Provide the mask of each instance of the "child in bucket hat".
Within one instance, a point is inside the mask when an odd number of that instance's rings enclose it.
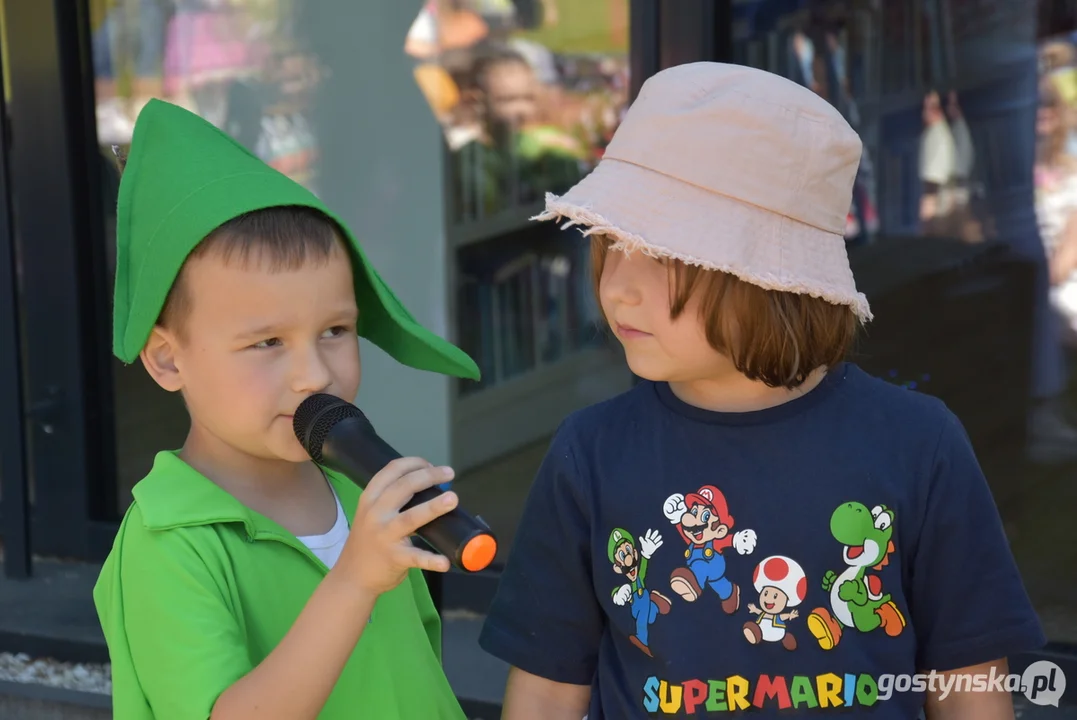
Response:
[[[167,391],[182,393],[192,424],[182,450],[159,453],[149,474],[139,482],[93,593],[112,662],[114,716],[119,720],[212,718],[464,718],[440,665],[440,621],[420,570],[447,571],[448,559],[412,547],[407,540],[417,528],[456,505],[453,493],[401,513],[400,508],[419,489],[448,481],[452,472],[416,458],[400,459],[377,474],[362,493],[352,481],[314,465],[294,436],[291,415],[304,398],[319,391],[353,401],[359,386],[358,336],[366,337],[402,363],[423,370],[476,379],[478,370],[469,356],[416,323],[370,264],[353,233],[308,190],[269,167],[210,123],[187,111],[155,99],[139,115],[118,194],[114,353],[128,364],[139,358],[152,378]]]
[[[581,227],[593,248],[595,288],[606,318],[640,382],[629,392],[569,416],[557,431],[531,491],[479,643],[511,666],[504,717],[627,719],[662,715],[708,716],[750,708],[760,717],[871,712],[878,719],[937,715],[940,684],[914,692],[894,692],[893,678],[925,671],[1003,673],[1007,656],[1041,647],[1045,639],[1016,569],[997,510],[961,423],[939,400],[877,380],[844,359],[859,325],[871,319],[868,301],[854,286],[842,233],[862,144],[838,112],[812,92],[774,74],[735,65],[700,63],[671,67],[646,81],[596,170],[562,197],[548,196],[545,218]],[[615,528],[652,543],[646,587],[672,599],[666,613],[634,606],[646,593],[615,603],[623,579],[608,562],[606,540]],[[953,692],[943,701],[953,717],[1012,717],[1012,696],[991,685],[986,692]],[[796,642],[758,643],[751,629],[760,613],[777,618]],[[793,603],[779,582],[801,567]],[[647,619],[646,643],[639,640],[639,616]],[[772,582],[746,598],[763,575]]]

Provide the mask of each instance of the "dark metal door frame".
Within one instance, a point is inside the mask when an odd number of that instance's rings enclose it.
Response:
[[[660,41],[659,36],[659,0],[630,0],[629,15],[629,65],[630,101],[635,99],[643,82],[658,70]]]
[[[731,0],[658,0],[658,27],[659,47],[657,71],[678,65],[703,61],[726,62],[731,59],[730,51],[732,7]]]
[[[631,98],[635,98],[643,82],[658,71],[682,64],[701,61],[730,62],[732,57],[732,0],[631,0],[630,15],[630,70]]]
[[[29,478],[25,455],[23,381],[21,356],[18,259],[16,255],[14,231],[12,227],[8,168],[9,144],[8,110],[2,87],[0,89],[0,429],[0,490],[2,494],[0,529],[4,543],[4,574],[10,578],[28,578],[31,572]]]
[[[100,558],[99,545],[115,534],[115,523],[100,524],[114,472],[114,454],[111,375],[108,363],[108,293],[103,291],[103,243],[96,167],[97,149],[86,3],[67,0],[5,0],[5,19],[11,89],[9,174],[16,231],[14,236],[21,277],[19,302],[23,321],[22,348],[25,381],[24,420],[26,467],[33,478],[31,536],[35,553],[76,558]]]

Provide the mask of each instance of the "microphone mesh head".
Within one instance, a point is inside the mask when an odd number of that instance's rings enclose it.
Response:
[[[322,448],[327,435],[338,422],[347,418],[364,417],[363,413],[354,405],[334,396],[326,394],[317,394],[309,397],[300,404],[293,416],[293,431],[301,444],[315,462],[322,463]]]

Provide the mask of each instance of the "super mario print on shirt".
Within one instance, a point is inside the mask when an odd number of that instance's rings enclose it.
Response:
[[[968,666],[1038,647],[1044,638],[1014,566],[992,499],[961,426],[939,401],[869,377],[853,365],[842,365],[809,393],[783,405],[750,413],[714,413],[686,405],[662,383],[642,382],[626,394],[571,416],[560,429],[537,476],[480,641],[485,650],[526,671],[560,682],[590,685],[589,720],[665,717],[716,717],[743,710],[757,717],[824,717],[835,714],[889,718],[916,717],[924,696],[910,693],[880,697],[879,676]]]
[[[750,555],[757,539],[750,528],[737,531],[724,494],[716,486],[706,485],[687,495],[676,493],[665,500],[662,510],[686,542],[685,564],[670,573],[669,585],[686,603],[705,599],[711,589],[725,614],[740,616],[745,608],[750,617],[741,628],[748,644],[777,643],[786,650],[795,650],[798,642],[788,623],[801,617],[796,607],[808,600],[808,578],[800,564],[787,556],[773,555],[755,564],[748,582],[755,599],[742,606],[742,586],[730,579],[724,552]],[[826,570],[818,584],[823,592],[813,593],[824,604],[811,610],[805,621],[807,632],[822,650],[832,650],[846,632],[869,632],[880,628],[893,637],[900,635],[906,625],[890,594],[883,592],[879,571],[887,564],[889,554],[896,550],[891,539],[893,512],[878,504],[870,510],[860,502],[846,502],[835,509],[829,520],[830,531],[841,548],[842,571]],[[775,705],[780,709],[871,706],[878,700],[878,689],[870,673],[858,673],[839,678],[832,673],[817,676],[761,675],[754,684],[740,677],[701,680],[696,678],[677,684],[651,675],[644,686],[644,708],[651,713],[694,713],[700,708],[739,710]],[[628,639],[651,656],[650,650],[632,634]],[[654,557],[655,547],[646,559]]]

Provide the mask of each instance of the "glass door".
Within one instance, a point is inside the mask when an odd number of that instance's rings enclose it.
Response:
[[[1067,27],[1037,28],[1037,3],[987,0],[823,0],[791,5],[785,12],[766,12],[766,2],[736,3],[733,39],[735,61],[790,77],[830,101],[862,136],[865,148],[846,225],[846,239],[857,282],[872,300],[878,321],[871,326],[858,360],[875,374],[943,399],[966,425],[992,489],[1025,581],[1055,651],[1077,657],[1074,594],[1077,590],[1077,550],[1066,539],[1077,497],[1077,383],[1073,371],[1077,355],[1077,47],[1071,6]],[[1057,20],[1060,14],[1061,3],[1041,3],[1040,16]]]
[[[621,356],[609,347],[590,285],[589,244],[577,234],[531,220],[543,210],[546,193],[562,194],[594,168],[627,107],[630,92],[629,1],[621,0],[429,0],[411,27],[404,47],[415,63],[415,76],[442,129],[446,147],[446,218],[457,343],[480,364],[482,382],[460,382],[454,391],[452,417],[453,465],[466,475],[456,485],[464,500],[501,535],[499,563],[510,548],[518,514],[549,437],[560,421],[572,411],[627,389],[632,381]]]
[[[89,0],[90,30],[94,79],[94,104],[100,177],[98,201],[104,217],[107,283],[110,289],[115,275],[115,206],[120,175],[112,148],[128,146],[138,112],[152,98],[162,99],[192,110],[222,129],[274,167],[311,188],[317,188],[318,143],[309,121],[322,70],[310,48],[312,41],[295,0],[238,0],[231,2],[201,2],[194,0]],[[116,460],[115,488],[108,514],[117,519],[131,502],[130,490],[150,468],[156,451],[182,446],[189,422],[181,396],[161,390],[138,363],[126,365],[111,357]]]

